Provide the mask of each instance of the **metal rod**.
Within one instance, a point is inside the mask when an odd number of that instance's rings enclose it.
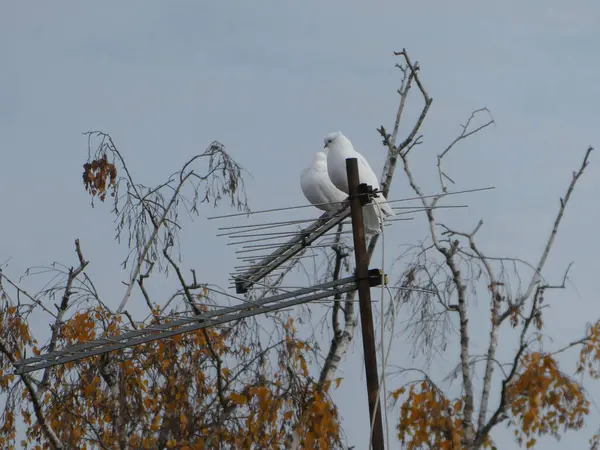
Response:
[[[278,236],[268,236],[271,234],[267,233],[262,236],[267,236],[269,237],[261,237],[257,239],[250,239],[248,240],[231,242],[226,244],[227,246],[242,245],[242,244],[258,242],[270,240],[280,239],[287,236],[301,236],[301,233],[286,233],[282,235]],[[323,237],[334,237],[339,233],[335,232],[335,233],[324,234]],[[350,234],[352,231],[344,231],[339,234]],[[229,236],[235,238],[239,238],[243,236]],[[255,237],[261,236],[260,234],[256,234]],[[252,237],[252,235],[247,235],[248,237]]]
[[[272,232],[265,233],[263,232],[260,233],[248,234],[238,234],[229,236],[229,239],[252,238],[251,237],[274,236],[294,236],[300,234],[301,230],[295,231]],[[254,231],[253,229],[248,231]]]
[[[76,344],[66,349],[55,351],[46,355],[58,355],[89,347],[95,345],[102,341],[109,341],[116,339],[120,341],[132,338],[145,333],[161,331],[172,327],[202,319],[237,311],[248,307],[261,306],[268,303],[279,301],[320,290],[325,290],[329,288],[346,284],[354,281],[354,277],[346,277],[346,278],[296,290],[254,301],[250,300],[245,300],[245,304],[236,306],[223,307],[219,310],[205,313],[199,316],[189,317],[183,318],[178,321],[144,328],[140,330],[135,330],[121,334],[113,338],[105,338],[93,341]],[[24,362],[36,360],[44,357],[41,356],[27,358]],[[19,365],[19,362],[14,365]]]
[[[275,222],[271,222],[256,224],[252,224],[233,226],[223,227],[219,227],[218,230],[228,230],[249,228],[260,227],[276,227],[292,225],[302,223],[314,222],[314,219],[301,219],[297,220],[285,221]],[[245,232],[244,230],[239,232]],[[249,231],[254,231],[253,229]]]
[[[346,161],[346,167],[351,207],[351,213],[353,232],[356,273],[361,321],[362,336],[365,365],[370,420],[369,425],[373,424],[372,441],[372,450],[384,450],[384,440],[381,407],[377,402],[377,397],[379,390],[377,359],[371,303],[368,262],[369,258],[366,250],[365,235],[361,200],[365,198],[368,188],[366,184],[360,184],[357,159],[349,157]]]
[[[385,218],[386,222],[390,222],[407,221],[411,221],[415,219],[411,217],[409,218]]]
[[[287,244],[285,243],[280,243],[280,245],[273,245],[262,247],[244,250],[240,250],[235,252],[235,254],[240,254],[253,252],[265,250],[272,248],[280,249],[280,248]],[[341,243],[336,243],[335,241],[329,243],[310,245],[311,248],[316,248],[333,247],[341,245]],[[284,262],[288,260],[286,259]]]
[[[251,287],[253,283],[262,279],[282,264],[295,256],[341,222],[343,222],[350,214],[349,207],[344,207],[332,214],[325,213],[320,217],[311,225],[300,231],[300,236],[296,236],[292,238],[280,247],[275,250],[268,256],[259,262],[259,265],[264,266],[257,269],[250,269],[245,273],[243,277],[246,281],[239,280],[236,284],[236,291],[238,294],[245,293]]]
[[[281,228],[293,225],[296,225],[296,223],[292,223],[287,225],[271,225],[259,226],[255,228],[249,229],[243,229],[239,230],[231,231],[224,233],[217,234],[216,236],[220,237],[224,236],[228,236],[228,238],[234,238],[241,233],[255,232],[256,231],[277,228]],[[303,220],[298,222],[302,222],[300,223],[307,222],[314,222],[315,218],[311,220]],[[258,235],[262,233],[257,233]]]
[[[328,297],[334,295],[356,290],[355,276],[345,278],[288,293],[280,294],[235,307],[224,307],[217,310],[209,311],[197,316],[184,318],[170,322],[137,330],[133,330],[119,335],[73,345],[65,349],[15,362],[16,373],[21,374],[109,352],[181,334],[267,312],[273,311],[303,303]],[[313,293],[319,290],[324,292]]]
[[[431,208],[416,208],[415,206],[415,209],[408,211],[403,211],[395,213],[395,216],[392,217],[399,216],[413,214],[424,211],[426,211]],[[407,220],[411,220],[414,218],[410,218]]]
[[[212,292],[223,295],[230,298],[234,299],[242,303],[248,303],[248,300],[228,293],[224,292],[224,290],[211,288],[207,286],[202,286],[210,292]],[[222,305],[216,305],[214,306],[222,307]]]
[[[307,204],[295,206],[287,207],[276,208],[264,210],[244,212],[245,213],[237,213],[217,216],[207,217],[207,220],[211,220],[218,219],[227,218],[246,215],[247,216],[255,214],[260,214],[265,213],[282,211],[298,209],[307,208],[315,206],[336,205],[341,205],[347,201],[342,201],[340,202],[325,202],[314,204]]]
[[[232,246],[245,244],[257,242],[262,242],[272,240],[281,239],[287,236],[297,236],[300,234],[296,233],[286,233],[286,235],[280,236],[271,236],[252,239],[249,239],[241,241],[236,241],[230,242],[226,244],[228,246]],[[235,238],[239,238],[242,236],[229,236]],[[258,234],[254,236],[260,236]]]
[[[249,238],[256,237],[261,238],[264,236],[273,236],[269,239],[277,239],[281,237],[298,236],[302,234],[302,230],[296,231],[285,231],[269,233],[242,234],[237,234],[234,236],[229,236],[229,239],[236,239]],[[336,236],[337,232],[331,234],[327,234],[324,236]],[[351,233],[351,231],[342,231],[342,233]],[[346,225],[350,224],[350,222],[342,222]],[[239,244],[239,242],[235,242],[234,244]],[[226,245],[232,245],[231,243]]]
[[[356,290],[355,285],[349,285],[335,290],[293,299],[276,304],[267,306],[263,306],[255,309],[246,309],[236,314],[230,314],[214,319],[203,320],[200,316],[193,321],[180,326],[176,329],[169,329],[159,333],[151,333],[134,338],[126,342],[119,342],[111,346],[105,346],[106,340],[102,340],[100,347],[61,356],[54,359],[45,359],[28,362],[27,365],[21,365],[16,368],[16,373],[22,374],[65,363],[93,356],[128,347],[136,346],[141,344],[164,339],[174,336],[225,323],[245,318],[259,314],[270,312],[324,298],[338,293],[342,294]]]
[[[419,210],[436,209],[445,209],[462,208],[466,208],[469,206],[467,205],[438,205],[440,206],[435,206],[431,208],[425,208],[417,206],[402,206],[392,207],[393,210],[406,210],[415,209]]]
[[[256,264],[251,265],[235,266],[232,268],[236,269],[229,273],[232,274],[241,274],[247,271],[247,269],[252,268],[258,268],[262,267]],[[295,258],[292,260],[288,260],[289,265],[283,265],[278,268],[282,269],[292,269],[298,263],[300,258]]]
[[[268,263],[265,263],[263,260],[272,255],[270,254],[262,254],[258,255],[242,255],[237,257],[236,259],[242,262],[250,262],[255,261],[256,263],[255,265],[257,269],[258,268],[263,267],[267,267]]]
[[[395,200],[389,200],[386,202],[380,202],[383,203],[389,203],[387,204],[409,201],[438,197],[440,198],[448,196],[461,194],[466,193],[478,192],[495,189],[495,186],[489,186],[491,187],[469,189],[465,190],[451,192],[434,194],[423,196],[419,196],[401,199]]]
[[[259,266],[255,265],[242,265],[238,266],[235,266],[232,268],[236,269],[236,272],[240,270],[241,269],[256,268]],[[294,261],[291,262],[295,262],[295,259]]]
[[[285,244],[285,242],[275,242],[273,243],[269,243],[249,245],[242,245],[241,249],[252,249],[250,248],[258,249],[277,248],[279,247],[283,244]],[[336,240],[332,240],[330,241],[321,241],[320,244],[322,245],[335,244],[339,244],[339,242],[334,241]],[[320,237],[323,238],[328,236],[330,237],[333,235],[329,235],[325,234]],[[310,247],[314,247],[314,244],[313,246]]]
[[[300,230],[296,231],[272,232],[265,233],[263,232],[259,233],[247,234],[239,234],[239,232],[234,235],[227,236],[230,239],[237,239],[257,237],[270,236],[286,237],[298,235]]]
[[[242,262],[249,263],[247,262],[257,261],[261,260],[266,257],[270,255],[267,254],[263,254],[263,255],[252,256],[238,257],[237,259]],[[315,256],[316,255],[309,254],[305,255],[295,256],[292,261],[296,261],[302,259],[310,258],[314,258]],[[254,264],[250,267],[254,267],[256,268],[263,267],[258,264]]]
[[[286,222],[282,222],[286,225],[256,225],[256,228],[248,229],[244,229],[217,234],[218,237],[225,236],[235,239],[241,237],[240,233],[250,233],[261,230],[277,228],[294,225],[302,223],[313,222],[318,219],[309,219],[305,220],[302,220]],[[281,232],[281,234],[286,234],[290,233],[291,235],[298,234],[301,230],[291,232],[293,231]],[[274,235],[273,233],[265,234],[261,233],[257,233],[256,236],[265,235]],[[350,222],[342,222],[345,224],[350,224]]]
[[[315,206],[339,204],[340,205],[345,204],[347,200],[339,202],[326,202],[314,204],[302,205],[288,207],[274,208],[265,210],[242,212],[244,213],[237,213],[217,216],[207,217],[207,220],[210,220],[253,215],[274,212],[307,208]],[[448,195],[454,195],[464,193],[476,192],[486,190],[494,189],[496,187],[489,187],[485,188],[482,188],[451,192],[434,194],[426,196],[420,196],[383,202],[381,203],[389,203],[409,201],[422,199],[436,197],[444,197]]]
[[[281,225],[257,225],[257,227],[250,230],[241,230],[218,234],[216,235],[217,237],[226,236],[231,239],[237,239],[257,237],[262,238],[257,240],[267,240],[266,236],[294,236],[299,235],[300,231],[273,232],[265,233],[243,234],[244,233],[258,231],[266,229],[279,228]],[[429,209],[444,209],[467,208],[468,205],[441,205],[431,208],[425,208],[417,206],[413,206],[393,207],[394,210],[401,210],[404,211],[395,215],[410,214],[428,210]],[[298,222],[309,222],[313,220],[303,220],[301,221],[295,221],[284,226],[293,225]],[[235,245],[240,242],[233,242],[226,245]],[[407,219],[395,219],[395,221],[402,220],[412,220],[412,218]],[[267,239],[276,239],[276,237],[271,237]],[[386,219],[387,222],[393,219]]]
[[[271,254],[264,255],[263,259],[258,261],[259,255],[247,255],[251,257],[244,261],[254,260],[258,260],[257,269],[251,268],[236,283],[236,292],[239,294],[246,293],[253,283],[262,279],[282,264],[290,259],[314,242],[328,231],[346,219],[350,214],[349,208],[345,206],[332,214],[326,212],[309,226],[299,231],[297,236],[294,237],[274,250]],[[473,189],[429,196],[418,197],[398,200],[396,201],[406,201],[416,199],[432,197],[440,197],[462,193],[473,192],[493,189],[493,187]],[[236,254],[253,253],[262,249],[247,250],[237,251]],[[249,228],[247,224],[246,226],[224,227],[219,229]],[[283,224],[289,224],[294,222],[280,222]],[[397,214],[397,215],[406,214],[406,212]],[[270,224],[273,226],[276,222]]]

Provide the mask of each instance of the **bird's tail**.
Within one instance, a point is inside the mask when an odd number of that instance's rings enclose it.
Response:
[[[363,207],[363,216],[366,234],[371,235],[375,235],[380,233],[383,222],[387,216],[394,216],[395,214],[385,198],[381,194],[379,197],[372,199],[374,200]]]
[[[365,230],[365,233],[370,236],[380,234],[384,219],[388,216],[394,216],[395,214],[385,198],[380,193],[379,197],[372,199],[374,200],[363,207],[363,218]]]
[[[368,236],[379,234],[381,230],[381,221],[379,216],[379,212],[376,206],[372,203],[367,203],[363,208],[363,217],[365,232]]]
[[[389,216],[395,216],[395,214],[387,200],[382,194],[379,194],[379,196],[373,199],[378,205],[384,217]],[[377,209],[377,207],[374,208]]]

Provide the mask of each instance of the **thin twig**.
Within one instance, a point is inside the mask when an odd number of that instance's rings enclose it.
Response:
[[[437,156],[437,162],[438,174],[441,188],[444,193],[447,192],[447,186],[444,180],[448,180],[454,185],[454,181],[442,170],[442,161],[443,159],[457,143],[477,133],[487,127],[495,123],[489,110],[485,107],[473,111],[465,124],[466,125],[461,125],[462,130],[461,134],[454,139],[446,148],[446,149]],[[481,113],[485,112],[490,116],[490,120],[484,124],[474,129],[469,131],[469,128],[472,120],[476,118],[477,114]]]
[[[568,267],[563,278],[563,284],[559,286],[539,285],[542,270],[554,243],[565,210],[575,188],[577,182],[582,175],[589,162],[589,157],[593,148],[589,147],[586,152],[582,163],[578,171],[574,172],[566,193],[565,197],[560,199],[560,206],[551,232],[526,292],[498,318],[500,322],[520,309],[531,295],[534,288],[537,284],[530,312],[526,318],[520,334],[520,346],[513,359],[511,371],[507,377],[503,380],[499,404],[492,416],[483,427],[479,428],[475,444],[480,446],[489,434],[492,428],[506,418],[506,411],[509,406],[509,388],[520,367],[520,360],[527,347],[526,335],[532,321],[539,317],[538,306],[544,291],[549,288],[564,287],[567,279]]]

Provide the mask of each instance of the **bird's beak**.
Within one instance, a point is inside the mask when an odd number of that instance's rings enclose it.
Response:
[[[324,146],[324,148],[328,148],[328,144],[325,143]]]

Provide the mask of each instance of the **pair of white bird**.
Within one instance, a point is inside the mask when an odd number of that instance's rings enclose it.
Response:
[[[312,165],[303,170],[301,176],[301,188],[308,201],[318,208],[329,213],[339,210],[343,201],[347,199],[349,193],[346,166],[346,158],[356,158],[358,163],[359,183],[366,183],[374,189],[380,190],[378,179],[366,159],[354,149],[352,144],[348,138],[339,131],[327,135],[324,140],[325,144],[324,151],[316,153]],[[371,203],[366,204],[363,208],[363,216],[366,234],[371,235],[379,234],[385,217],[395,215],[383,194],[379,194]]]

